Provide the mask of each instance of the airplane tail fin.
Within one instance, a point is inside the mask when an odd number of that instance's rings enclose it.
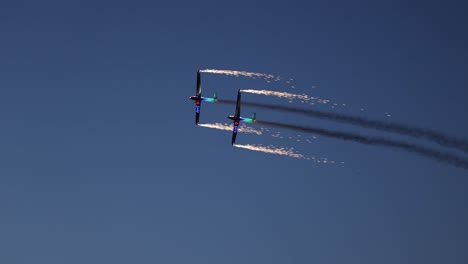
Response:
[[[252,118],[252,119],[255,123],[256,119],[256,113],[253,113]]]
[[[218,99],[217,92],[215,92],[213,96],[213,97],[216,101]]]

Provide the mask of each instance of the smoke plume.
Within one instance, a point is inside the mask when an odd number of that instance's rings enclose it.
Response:
[[[357,134],[345,132],[330,130],[319,128],[302,126],[290,124],[266,121],[257,121],[257,123],[270,126],[289,129],[311,133],[333,138],[352,141],[369,145],[376,145],[400,149],[415,153],[429,158],[448,163],[461,168],[468,169],[468,161],[458,156],[448,153],[442,152],[422,146],[405,142],[376,137],[369,137]]]
[[[342,114],[326,112],[312,109],[305,109],[285,106],[251,102],[242,102],[243,105],[267,109],[296,113],[312,117],[331,120],[343,123],[345,123],[392,133],[396,133],[402,135],[425,139],[443,146],[459,150],[468,153],[468,141],[443,134],[437,131],[409,126],[395,123],[376,120]],[[219,100],[220,103],[235,104],[236,102],[232,100]]]

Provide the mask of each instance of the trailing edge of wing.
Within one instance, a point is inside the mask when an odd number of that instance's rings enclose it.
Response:
[[[232,144],[233,146],[236,140],[237,133],[234,133],[233,131],[232,138]]]
[[[235,115],[236,117],[240,117],[240,113],[241,97],[241,93],[239,88],[237,97],[236,110]]]
[[[198,70],[197,73],[197,79],[196,94],[197,97],[201,97],[201,83],[200,70]]]

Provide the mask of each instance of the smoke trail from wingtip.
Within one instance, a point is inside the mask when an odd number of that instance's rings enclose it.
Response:
[[[288,149],[286,148],[278,148],[273,146],[251,145],[246,145],[234,144],[235,147],[241,148],[272,154],[288,156],[294,158],[309,160],[319,163],[328,163],[332,164],[336,162],[335,161],[324,158],[309,157],[299,153],[294,152],[292,147]],[[205,124],[198,124],[199,126],[209,128],[228,131],[232,131],[232,125],[228,125],[227,123],[207,123]],[[247,126],[239,126],[239,132],[247,133],[251,133],[262,136],[263,132]]]
[[[305,102],[314,104],[315,103],[326,104],[330,103],[330,100],[309,96],[305,94],[296,94],[292,93],[275,91],[265,90],[243,89],[242,88],[241,92],[260,95],[273,96],[290,100],[296,99],[301,100]]]
[[[259,135],[262,135],[266,133],[271,135],[272,137],[277,138],[286,138],[292,139],[292,136],[286,137],[288,136],[282,136],[279,131],[270,134],[271,131],[267,128],[263,126],[258,130],[252,127],[247,126],[245,125],[241,125],[243,126],[239,126],[238,131],[243,133],[247,133]],[[198,124],[198,126],[220,130],[228,131],[232,131],[233,130],[233,126],[232,124],[224,123],[201,123],[203,124]],[[301,139],[301,135],[297,135],[297,137],[296,141],[302,141],[302,140],[308,143],[312,143],[313,142],[309,139]],[[315,135],[314,138],[316,138]]]
[[[468,161],[458,156],[448,153],[442,152],[422,146],[405,142],[376,137],[369,137],[357,134],[324,129],[320,128],[302,126],[290,124],[266,121],[261,121],[257,120],[257,123],[269,126],[289,129],[311,133],[333,138],[352,141],[369,145],[376,145],[400,149],[415,153],[429,158],[448,163],[461,168],[468,169]]]
[[[402,135],[426,139],[443,146],[459,150],[468,153],[468,141],[461,139],[445,135],[439,132],[433,130],[414,127],[411,126],[376,120],[342,114],[326,112],[313,109],[307,109],[276,105],[251,102],[241,102],[244,105],[268,109],[296,113],[312,117],[340,122],[378,130],[387,132],[396,133]],[[220,103],[234,104],[237,102],[230,100],[219,100]]]
[[[198,124],[199,126],[209,128],[217,129],[219,130],[232,131],[233,129],[232,125],[228,125],[227,123],[207,123],[205,124]],[[238,131],[241,132],[246,133],[250,133],[258,135],[262,135],[263,133],[262,131],[254,129],[254,128],[246,126],[247,125],[242,125],[241,127],[240,125]]]
[[[222,74],[232,76],[242,76],[254,78],[258,77],[266,79],[272,79],[276,81],[280,80],[280,77],[271,74],[267,74],[254,72],[240,71],[232,70],[227,70],[207,69],[203,69],[205,70],[200,70],[200,72],[207,73],[218,74]]]
[[[311,157],[306,156],[297,152],[295,152],[293,148],[276,147],[272,145],[266,146],[250,144],[233,144],[234,147],[246,149],[270,154],[286,156],[294,158],[301,159],[310,160],[314,162],[328,164],[335,164],[336,162],[332,160],[330,160],[326,158],[317,158],[313,156]]]
[[[247,149],[271,154],[288,156],[291,157],[301,159],[305,159],[305,156],[299,153],[294,152],[292,147],[291,149],[283,148],[278,148],[271,145],[269,146],[256,145],[248,144],[245,145],[237,144],[232,145],[235,147]]]

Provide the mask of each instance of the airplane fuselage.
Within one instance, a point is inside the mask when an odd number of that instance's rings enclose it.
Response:
[[[254,123],[255,121],[255,119],[253,118],[237,117],[233,115],[231,115],[227,117],[229,118],[227,119],[230,119],[234,121],[235,121],[234,124],[235,125],[239,123],[241,121],[248,123]]]
[[[229,115],[231,116],[228,116],[228,118],[234,121],[237,121],[235,120],[240,121],[241,121],[245,118],[239,117],[237,117],[233,115]]]
[[[217,98],[213,97],[214,98],[202,97],[194,96],[190,96],[189,99],[191,100],[195,100],[197,102],[205,101],[210,102],[216,102],[217,100]]]

